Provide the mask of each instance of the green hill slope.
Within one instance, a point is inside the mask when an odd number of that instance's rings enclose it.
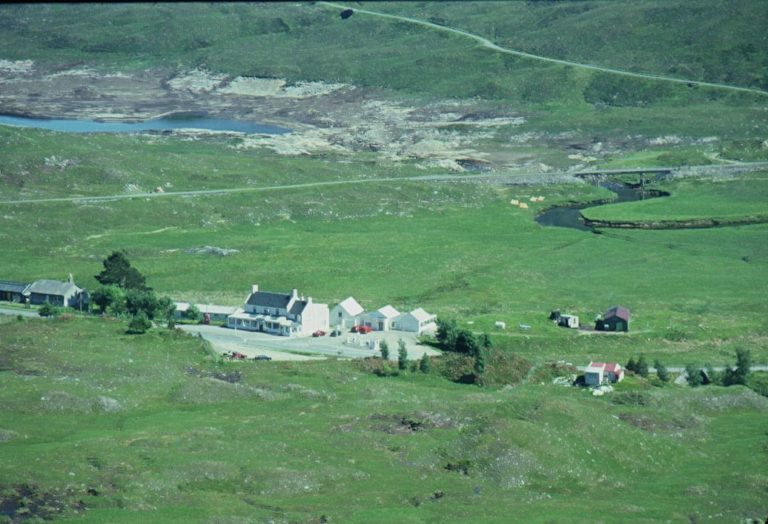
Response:
[[[699,0],[692,2],[663,0],[638,2],[621,1],[539,2],[431,2],[366,3],[365,8],[415,17],[479,34],[503,46],[544,56],[603,66],[691,79],[768,89],[768,3],[751,0],[724,2],[713,0]]]

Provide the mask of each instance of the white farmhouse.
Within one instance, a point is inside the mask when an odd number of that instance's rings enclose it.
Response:
[[[253,285],[251,293],[247,299],[243,309],[229,316],[227,320],[228,327],[253,331],[259,331],[282,336],[308,336],[318,330],[327,331],[329,327],[329,310],[327,305],[313,302],[312,297],[300,297],[297,290],[293,289],[290,294],[260,291],[257,285]]]
[[[436,330],[436,315],[427,313],[423,308],[417,308],[410,312],[399,315],[393,323],[392,329],[400,331],[413,332],[419,334]]]
[[[359,316],[363,313],[364,309],[362,307],[354,298],[350,296],[331,309],[330,314],[330,325],[333,327],[337,327],[343,330],[359,325]]]
[[[394,320],[401,314],[391,305],[387,305],[375,311],[362,314],[360,318],[360,324],[370,327],[376,331],[390,331],[393,327]]]

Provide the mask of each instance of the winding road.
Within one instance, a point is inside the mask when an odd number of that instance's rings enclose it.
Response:
[[[750,93],[768,96],[768,91],[757,89],[703,81],[684,79],[644,73],[640,73],[565,60],[541,56],[500,46],[486,38],[463,30],[437,24],[426,21],[398,15],[394,15],[347,6],[331,2],[318,2],[318,4],[337,9],[352,9],[355,13],[359,13],[396,20],[456,34],[475,40],[488,49],[503,53],[540,61],[559,64],[574,67],[638,78],[663,81],[682,84],[716,88]]]

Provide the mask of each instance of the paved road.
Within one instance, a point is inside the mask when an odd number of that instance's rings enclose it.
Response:
[[[4,200],[0,204],[30,204],[62,202],[88,203],[143,198],[189,197],[238,193],[299,189],[317,187],[390,182],[435,182],[468,181],[500,182],[518,180],[528,175],[519,173],[509,174],[496,174],[473,174],[469,175],[441,174],[400,177],[389,177],[315,182],[255,187],[251,186],[234,188],[167,192],[159,193],[124,193],[112,195],[58,197],[30,199]],[[553,177],[560,177],[565,181],[574,177],[589,175],[609,175],[619,173],[666,171],[675,172],[693,167],[700,170],[738,171],[745,169],[768,166],[768,161],[711,166],[698,166],[659,168],[593,169],[582,171],[558,171],[531,175],[543,180],[549,180]]]
[[[345,333],[338,337],[312,337],[292,338],[275,336],[261,333],[204,325],[177,325],[180,329],[192,333],[198,333],[211,343],[218,352],[239,351],[251,357],[261,354],[269,355],[275,360],[304,360],[329,357],[354,358],[361,358],[378,355],[378,351],[374,351],[361,344],[374,338],[386,339],[390,348],[390,358],[397,359],[397,341],[400,337],[405,341],[410,360],[419,359],[425,352],[431,355],[439,355],[439,351],[423,346],[417,345],[415,335],[398,332],[378,333],[361,336],[350,333]]]
[[[406,22],[460,35],[473,39],[489,49],[503,53],[541,61],[632,77],[664,81],[685,84],[717,88],[763,95],[768,95],[768,91],[725,84],[683,79],[658,75],[639,73],[611,68],[546,57],[507,48],[497,45],[487,38],[462,30],[408,17],[383,13],[330,2],[319,2],[319,4],[338,9],[353,9],[356,13],[360,13]]]
[[[40,317],[37,310],[32,310],[3,307],[0,307],[0,314],[6,315],[10,315],[15,316],[20,315],[24,317],[29,317],[44,318],[46,317]]]

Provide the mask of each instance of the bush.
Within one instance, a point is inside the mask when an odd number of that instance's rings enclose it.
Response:
[[[669,382],[670,378],[669,373],[665,366],[661,362],[660,360],[656,359],[654,362],[654,366],[656,369],[657,376],[660,381],[665,383]]]
[[[147,316],[144,312],[140,312],[131,319],[128,327],[127,334],[143,334],[151,328],[152,324]]]
[[[685,373],[687,374],[687,378],[688,384],[692,387],[697,387],[703,385],[704,381],[699,367],[693,364],[687,364],[685,367]]]
[[[425,352],[419,362],[419,369],[421,372],[426,374],[430,373],[431,369],[431,362],[429,357]]]
[[[60,309],[56,306],[48,303],[45,303],[39,308],[38,313],[41,317],[51,317],[56,316],[60,313]]]

